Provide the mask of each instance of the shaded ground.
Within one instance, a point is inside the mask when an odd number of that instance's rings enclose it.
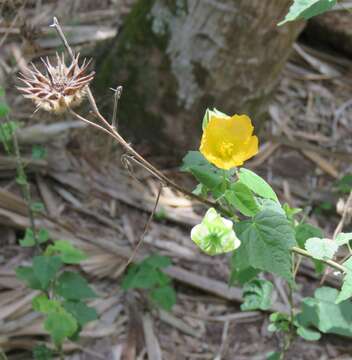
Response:
[[[126,262],[139,239],[154,203],[159,184],[140,169],[134,168],[132,177],[121,164],[121,152],[112,145],[106,146],[106,139],[68,116],[53,119],[42,113],[32,114],[32,105],[19,96],[15,89],[13,76],[24,61],[53,53],[60,44],[51,34],[37,33],[32,28],[26,32],[27,40],[22,44],[19,36],[21,16],[14,17],[9,8],[7,22],[0,23],[4,46],[0,47],[0,83],[6,79],[6,88],[13,117],[24,122],[26,127],[18,134],[24,155],[30,158],[31,145],[43,142],[49,154],[45,160],[29,160],[28,168],[35,198],[46,204],[47,216],[38,219],[37,225],[48,229],[53,239],[69,239],[87,252],[90,258],[81,266],[101,297],[93,302],[102,317],[84,330],[79,344],[67,343],[68,359],[120,359],[124,348],[135,349],[139,359],[147,359],[147,353],[160,347],[164,359],[264,359],[267,352],[277,349],[280,339],[267,331],[268,315],[260,312],[243,313],[239,311],[240,289],[226,287],[229,269],[227,256],[211,258],[200,254],[189,238],[190,227],[200,221],[204,208],[167,189],[163,189],[158,209],[159,217],[152,223],[137,259],[154,252],[170,256],[174,266],[168,270],[177,290],[177,303],[171,314],[147,307],[144,294],[138,293],[123,294],[119,284]],[[339,219],[334,206],[342,195],[333,190],[337,178],[351,171],[352,148],[352,112],[350,71],[352,62],[338,55],[330,55],[301,45],[297,46],[282,76],[276,96],[269,110],[270,120],[264,130],[260,154],[248,164],[274,184],[282,200],[293,206],[302,207],[310,222],[320,225],[329,236]],[[28,263],[30,252],[19,247],[16,241],[28,225],[27,212],[14,180],[16,160],[0,154],[0,348],[6,349],[9,359],[30,359],[29,351],[37,341],[46,341],[39,316],[31,311],[31,300],[36,294],[25,289],[15,278],[14,267]],[[93,36],[112,37],[117,25],[121,25],[132,1],[115,1],[92,1],[48,1],[38,10],[35,2],[29,2],[23,13],[45,29],[53,13],[64,23],[73,25],[71,41],[77,50],[89,53],[98,40]],[[287,358],[292,359],[350,359],[352,351],[348,341],[337,337],[325,336],[316,344],[297,340]],[[302,286],[302,295],[311,295],[318,282],[310,263],[303,263],[298,281]],[[171,176],[191,189],[194,183],[176,168],[166,167],[168,157],[151,158]],[[275,278],[274,308],[287,309],[287,290],[284,283]],[[143,329],[147,329],[152,340],[148,345],[143,339]],[[325,281],[332,286],[340,283],[332,274]],[[39,124],[40,133],[31,131]],[[301,294],[297,293],[294,301],[299,302]],[[53,124],[61,125],[54,131]]]

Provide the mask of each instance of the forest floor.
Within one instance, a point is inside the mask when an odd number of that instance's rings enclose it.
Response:
[[[18,137],[29,174],[34,198],[45,204],[46,215],[37,219],[37,226],[48,229],[53,239],[68,239],[86,251],[90,258],[80,266],[98,293],[100,298],[91,302],[98,310],[100,319],[85,328],[79,342],[65,344],[68,360],[104,359],[119,360],[127,347],[129,359],[143,359],[160,348],[165,360],[197,359],[264,359],[267,353],[278,349],[281,339],[268,331],[268,312],[240,312],[241,290],[227,285],[230,271],[228,256],[209,257],[199,252],[190,239],[190,228],[200,221],[205,208],[164,187],[156,213],[136,257],[136,261],[154,252],[171,257],[173,264],[167,271],[177,291],[177,303],[170,313],[148,307],[144,293],[136,292],[126,293],[119,287],[126,263],[139,240],[155,202],[159,183],[139,168],[126,170],[121,163],[121,151],[95,131],[65,115],[56,119],[39,112],[33,115],[32,105],[20,96],[15,88],[15,75],[27,60],[37,61],[40,56],[50,56],[62,48],[60,42],[47,27],[53,14],[59,17],[75,50],[90,55],[97,43],[113,38],[134,0],[75,1],[46,1],[37,8],[32,0],[13,17],[9,9],[8,17],[12,20],[10,28],[0,22],[0,84],[4,84],[12,117],[24,123]],[[351,77],[352,61],[339,54],[334,54],[297,43],[281,77],[275,98],[269,108],[269,120],[262,132],[260,153],[247,165],[260,173],[274,186],[283,202],[302,209],[306,220],[323,228],[326,235],[331,236],[340,218],[336,205],[347,197],[336,185],[341,177],[352,172],[352,86]],[[40,316],[31,310],[31,300],[37,293],[27,289],[16,279],[14,269],[28,262],[32,251],[21,248],[17,242],[29,224],[26,207],[15,182],[16,160],[0,152],[0,347],[6,351],[9,360],[31,359],[30,350],[38,342],[49,341],[42,328]],[[286,359],[352,359],[352,346],[349,340],[337,336],[325,335],[318,343],[296,339]],[[322,279],[315,274],[312,263],[303,261],[297,279],[300,288],[293,297],[297,305],[303,296],[311,296]],[[270,278],[274,281],[273,310],[288,310],[288,291],[283,280]],[[175,166],[166,168],[167,156],[155,156],[151,161],[162,166],[164,172],[191,189],[195,184]],[[47,155],[44,159],[31,159],[31,148],[38,143],[45,147]],[[339,286],[340,280],[334,273],[324,275],[324,285]],[[33,28],[22,18],[28,18],[37,27]],[[148,342],[144,340],[143,332],[148,332]]]

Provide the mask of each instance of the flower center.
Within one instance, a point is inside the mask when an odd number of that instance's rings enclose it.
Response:
[[[234,152],[234,144],[229,142],[222,142],[220,145],[220,150],[219,148],[220,155],[224,158],[231,158]]]

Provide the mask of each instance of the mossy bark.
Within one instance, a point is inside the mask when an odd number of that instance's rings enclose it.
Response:
[[[124,91],[119,106],[119,123],[123,132],[133,141],[157,145],[170,149],[170,143],[180,152],[198,146],[202,115],[207,107],[216,107],[225,113],[246,113],[255,119],[260,119],[265,111],[281,70],[288,56],[292,44],[302,27],[302,23],[293,23],[280,28],[276,25],[284,16],[291,2],[290,0],[139,0],[127,18],[120,34],[105,49],[97,60],[97,74],[95,84],[95,91],[100,98],[107,99],[109,87],[124,86]],[[112,96],[107,100],[112,104]]]

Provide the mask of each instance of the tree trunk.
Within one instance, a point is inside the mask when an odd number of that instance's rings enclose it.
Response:
[[[156,145],[166,144],[170,150],[170,142],[179,151],[198,147],[202,116],[206,108],[214,107],[229,114],[240,113],[248,113],[257,124],[263,116],[281,70],[289,54],[291,46],[304,24],[295,22],[278,28],[277,23],[284,17],[292,0],[139,0],[127,18],[119,35],[101,54],[97,61],[96,93],[106,98],[109,87],[123,86],[124,90],[119,105],[119,124],[123,132],[135,141]]]

